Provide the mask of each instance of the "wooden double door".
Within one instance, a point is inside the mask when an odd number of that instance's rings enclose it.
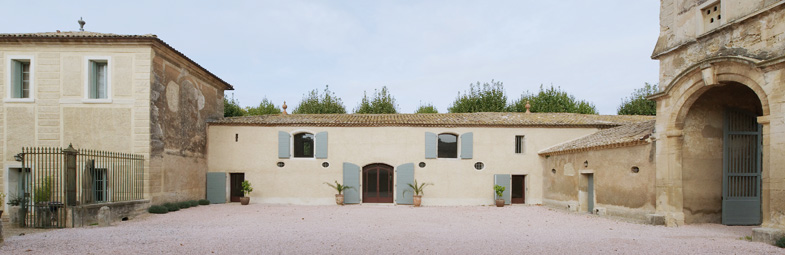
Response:
[[[385,164],[370,164],[362,168],[362,203],[393,203],[393,193],[394,195],[393,184],[394,171],[393,167]]]
[[[244,178],[244,173],[230,173],[230,202],[240,202],[240,198],[244,196],[244,195],[242,191],[242,183],[245,179]]]

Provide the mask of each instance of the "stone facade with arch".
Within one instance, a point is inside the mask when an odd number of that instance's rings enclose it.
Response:
[[[728,199],[727,187],[731,182],[723,174],[723,169],[728,167],[734,146],[727,137],[728,111],[742,111],[755,115],[754,121],[760,126],[758,161],[759,170],[758,191],[753,191],[760,199],[760,225],[764,227],[755,231],[771,233],[785,228],[785,166],[785,96],[785,1],[735,1],[661,0],[661,34],[651,58],[660,61],[660,92],[650,98],[657,101],[656,138],[659,142],[656,153],[656,213],[664,217],[666,225],[675,226],[686,224],[708,222],[731,224],[726,222],[730,208],[723,212],[724,200]],[[722,19],[705,19],[707,14],[717,10],[722,11]]]

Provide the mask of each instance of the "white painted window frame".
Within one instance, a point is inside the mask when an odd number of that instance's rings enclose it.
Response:
[[[83,103],[112,103],[112,62],[110,56],[86,56],[84,59],[84,80]],[[90,98],[89,94],[90,78],[90,69],[89,69],[91,61],[105,61],[107,64],[107,75],[106,88],[107,98],[96,99]]]
[[[36,89],[35,84],[35,61],[34,56],[30,55],[8,55],[6,62],[6,82],[7,86],[6,96],[2,102],[9,103],[30,103],[35,102],[35,93]],[[29,98],[15,98],[11,97],[12,91],[12,76],[15,75],[11,73],[11,69],[13,62],[17,60],[22,60],[29,61],[30,65],[29,88]]]

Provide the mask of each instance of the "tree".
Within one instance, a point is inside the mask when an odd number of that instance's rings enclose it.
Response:
[[[224,117],[228,117],[241,116],[245,115],[245,113],[243,109],[239,106],[239,101],[234,98],[233,93],[231,98],[232,99],[230,99],[225,96],[223,100],[224,102]]]
[[[364,91],[364,95],[360,104],[354,111],[355,113],[366,114],[393,114],[397,113],[395,100],[389,93],[388,89],[384,85],[381,91],[374,90],[374,96],[373,100],[368,100],[367,94]]]
[[[266,98],[263,98],[261,102],[258,107],[246,107],[245,109],[246,115],[258,115],[275,114],[279,114],[281,113],[281,109],[277,107],[270,101]]]
[[[526,112],[525,106],[528,101],[530,103],[530,112],[563,112],[587,114],[598,114],[595,106],[590,102],[583,100],[576,100],[575,97],[557,87],[550,86],[550,88],[544,89],[541,84],[540,91],[536,95],[527,91],[522,94],[520,99],[513,102],[508,108],[509,111],[518,112]]]
[[[637,89],[633,92],[629,98],[623,98],[621,104],[617,110],[617,114],[622,115],[656,115],[656,101],[645,99],[649,96],[658,92],[658,86],[654,84],[645,83],[644,87]]]
[[[292,112],[294,114],[339,114],[346,113],[345,108],[340,98],[336,97],[333,92],[329,91],[329,87],[326,84],[323,95],[320,95],[317,89],[310,91],[308,95],[304,95],[303,99],[300,103]]]
[[[505,94],[502,82],[492,80],[491,83],[485,83],[481,84],[479,81],[475,84],[470,84],[470,91],[463,94],[459,93],[458,97],[448,109],[448,112],[453,113],[493,112],[501,112],[506,111],[507,97]]]
[[[438,110],[431,104],[429,103],[424,105],[422,104],[421,104],[415,113],[438,113]]]

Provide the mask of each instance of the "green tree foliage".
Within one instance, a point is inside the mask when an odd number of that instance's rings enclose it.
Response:
[[[246,107],[244,111],[245,111],[246,115],[257,115],[276,114],[280,114],[282,110],[278,107],[277,107],[270,101],[266,98],[263,98],[261,102],[258,107]]]
[[[508,108],[509,111],[516,112],[525,112],[526,110],[525,106],[528,100],[531,107],[530,112],[562,112],[588,114],[598,114],[595,106],[590,102],[583,100],[578,100],[573,96],[562,90],[558,87],[549,86],[546,90],[541,84],[539,93],[535,94],[528,92],[524,92],[521,96],[521,98],[513,102]]]
[[[453,113],[493,112],[501,112],[506,111],[507,101],[502,82],[492,80],[491,83],[482,83],[470,84],[470,91],[463,94],[459,93],[458,97],[448,109],[448,112]]]
[[[438,111],[432,104],[428,103],[429,104],[421,104],[415,113],[438,113]]]
[[[620,115],[656,115],[656,101],[645,99],[649,96],[658,92],[658,86],[654,84],[645,83],[644,87],[637,89],[633,92],[629,98],[623,98],[620,106],[618,107],[617,112]]]
[[[324,93],[320,95],[317,89],[310,91],[308,95],[304,95],[303,99],[297,107],[291,112],[294,114],[339,114],[346,113],[345,108],[340,98],[336,97],[334,93],[329,90],[329,86],[325,86]]]
[[[230,100],[229,98],[225,96],[223,100],[224,104],[224,117],[228,117],[241,116],[245,115],[245,113],[243,109],[239,106],[239,101],[234,98],[232,93],[232,97]]]
[[[360,104],[354,111],[355,113],[366,114],[393,114],[397,113],[395,100],[389,92],[385,85],[380,91],[374,90],[374,99],[369,100],[366,93],[364,91],[364,95]]]

